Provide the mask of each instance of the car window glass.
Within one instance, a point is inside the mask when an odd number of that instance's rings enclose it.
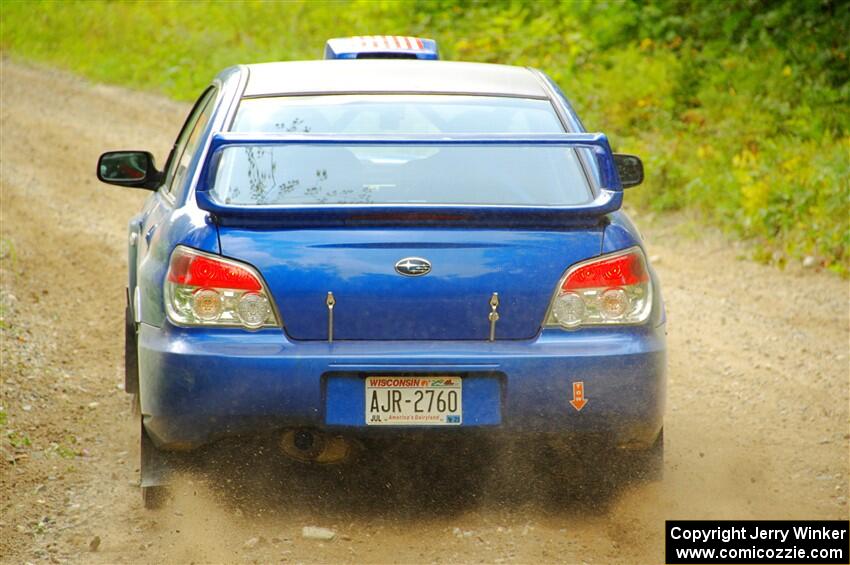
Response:
[[[215,200],[226,205],[323,205],[356,204],[567,206],[590,202],[592,194],[574,149],[569,147],[508,145],[490,146],[417,145],[407,143],[375,145],[253,145],[233,146],[223,149],[210,193]]]
[[[421,146],[406,144],[397,146],[269,147],[234,148],[223,151],[211,195],[221,202],[233,205],[411,204],[464,204],[557,206],[582,204],[592,199],[592,192],[573,148],[502,147],[498,148]],[[290,96],[242,99],[232,127],[234,131],[264,133],[308,133],[352,135],[387,134],[563,134],[564,128],[549,100],[479,95],[395,94],[364,94],[360,95]]]
[[[210,102],[214,95],[216,89],[210,88],[199,99],[178,138],[174,154],[169,162],[164,188],[168,193],[173,193],[176,187],[179,187],[185,178],[186,170],[196,147],[201,133],[209,120],[212,109]]]
[[[509,97],[446,95],[331,95],[327,96],[285,96],[242,100],[232,130],[243,132],[276,132],[351,134],[517,133],[564,133],[563,128],[551,103],[546,100]]]

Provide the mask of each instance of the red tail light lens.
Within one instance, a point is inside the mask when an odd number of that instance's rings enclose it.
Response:
[[[589,325],[618,324],[638,324],[648,320],[652,305],[652,294],[651,281],[643,251],[638,246],[577,264],[570,268],[561,281],[550,306],[545,325],[572,328]]]
[[[258,278],[248,269],[233,263],[198,255],[187,253],[173,253],[168,276],[168,280],[177,284],[213,288],[225,288],[258,291],[262,290],[262,285]]]
[[[603,288],[629,286],[647,282],[649,278],[644,262],[642,253],[634,251],[627,254],[604,259],[589,263],[582,264],[571,270],[563,282],[561,287],[563,291],[591,288]]]
[[[278,325],[271,304],[270,297],[258,273],[251,267],[232,260],[205,253],[182,246],[177,246],[172,254],[164,288],[167,313],[170,321],[179,325],[241,326],[250,329]]]

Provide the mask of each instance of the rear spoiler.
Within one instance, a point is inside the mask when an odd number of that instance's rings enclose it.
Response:
[[[345,136],[321,134],[290,134],[219,133],[214,135],[202,167],[195,194],[198,207],[210,212],[218,223],[225,225],[255,226],[326,227],[353,225],[402,225],[412,223],[419,225],[441,225],[452,224],[513,227],[555,227],[578,224],[596,224],[602,216],[621,208],[623,191],[607,136],[601,133],[559,134],[450,135],[409,135],[404,137],[380,135]],[[365,145],[456,145],[481,145],[560,146],[587,149],[593,154],[600,181],[592,202],[574,206],[535,206],[412,204],[278,205],[231,205],[216,201],[209,195],[221,149],[230,146],[266,145]]]

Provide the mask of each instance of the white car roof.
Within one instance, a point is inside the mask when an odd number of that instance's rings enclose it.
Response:
[[[247,65],[249,76],[244,96],[255,97],[290,95],[358,93],[435,93],[489,95],[518,97],[549,98],[541,79],[531,70],[524,67],[477,63],[440,61],[363,59],[359,60],[328,60],[268,63]]]

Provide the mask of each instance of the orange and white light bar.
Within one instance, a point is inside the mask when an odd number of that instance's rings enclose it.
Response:
[[[410,59],[433,60],[439,59],[436,42],[430,39],[407,36],[385,35],[371,35],[329,39],[325,46],[325,59]]]

